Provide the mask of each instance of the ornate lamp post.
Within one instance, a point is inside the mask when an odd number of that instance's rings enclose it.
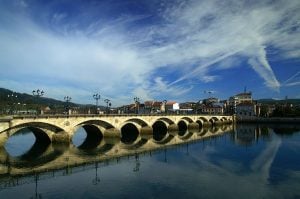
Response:
[[[66,102],[66,109],[68,115],[69,113],[69,102],[70,102],[72,98],[68,96],[65,96],[64,99]]]
[[[14,112],[14,99],[18,97],[16,94],[12,93],[11,95],[7,95],[8,99],[8,105],[9,111],[8,112],[9,114]],[[9,101],[11,101],[11,107],[9,102]]]
[[[163,100],[163,103],[164,113],[167,113],[166,105],[167,101],[168,100]]]
[[[139,105],[140,99],[138,97],[134,97],[135,104],[135,108],[136,110],[135,111],[137,115],[139,111]]]
[[[101,95],[99,94],[94,94],[93,97],[96,101],[96,113],[98,113],[98,101],[101,97]]]
[[[109,99],[105,99],[104,101],[106,104],[107,105],[106,110],[106,114],[110,113],[109,112],[109,111],[108,107],[111,106],[110,100]]]
[[[37,97],[37,99],[43,96],[44,95],[44,91],[39,89],[35,90],[32,91],[33,96]],[[38,113],[38,109],[39,109],[37,105],[37,115]]]

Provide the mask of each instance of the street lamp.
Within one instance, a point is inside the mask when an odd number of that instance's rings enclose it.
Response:
[[[44,91],[43,90],[37,89],[38,90],[33,90],[32,92],[33,96],[42,97],[44,95]]]
[[[167,113],[166,106],[167,100],[163,100],[163,104],[164,112]]]
[[[8,99],[8,101],[9,113],[13,113],[14,111],[14,98],[15,98],[19,97],[15,94],[13,92],[11,95],[7,95]],[[11,108],[10,105],[9,100],[10,102],[11,100]]]
[[[94,94],[93,97],[96,101],[96,113],[98,113],[98,101],[101,97],[101,95],[99,94]]]
[[[135,105],[136,112],[135,110],[136,114],[138,114],[139,110],[139,105],[140,99],[138,97],[134,97]]]
[[[35,90],[32,91],[33,96],[39,98],[43,96],[44,95],[44,91],[39,89]],[[38,105],[37,107],[37,115],[38,113]]]
[[[72,98],[68,96],[65,96],[64,99],[66,102],[66,109],[68,115],[69,113],[69,102],[70,102]]]
[[[106,109],[106,113],[107,115],[109,111],[108,110],[108,106],[111,106],[110,100],[109,99],[105,99],[104,101],[106,104],[107,105]]]

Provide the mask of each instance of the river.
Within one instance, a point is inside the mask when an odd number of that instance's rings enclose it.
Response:
[[[34,136],[29,132],[24,131],[9,139],[5,147],[0,152],[0,198],[123,198],[275,198],[300,198],[300,126],[296,125],[254,124],[249,125],[239,124],[237,126],[221,127],[217,129],[210,129],[199,132],[189,132],[172,134],[167,138],[155,140],[151,137],[141,139],[132,144],[125,144],[118,140],[105,140],[97,147],[93,149],[85,149],[79,148],[84,139],[84,134],[79,131],[78,135],[74,137],[73,144],[66,146],[42,146],[38,143],[34,143]]]

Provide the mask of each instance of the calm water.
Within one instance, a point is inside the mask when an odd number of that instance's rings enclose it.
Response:
[[[84,132],[79,132],[73,140],[74,146],[46,148],[42,153],[33,152],[25,153],[35,141],[31,134],[21,133],[8,141],[6,148],[2,150],[0,169],[0,198],[300,198],[300,126],[276,126],[238,125],[235,130],[231,130],[213,137],[202,139],[195,139],[195,135],[179,145],[165,147],[162,143],[158,150],[151,151],[147,146],[153,146],[149,140],[135,145],[134,149],[127,150],[125,145],[118,143],[122,147],[114,148],[114,142],[108,142],[96,151],[81,151],[77,148],[84,139]],[[53,162],[57,161],[61,163],[75,159],[79,161],[95,159],[103,157],[102,161],[76,166],[71,163],[61,168],[51,169],[36,174],[32,174],[29,162],[33,163],[32,168],[46,168]],[[110,159],[109,154],[120,153],[128,154],[122,157]],[[14,143],[23,141],[22,147]],[[41,158],[29,158],[33,154]],[[139,150],[140,146],[144,147],[143,151]]]

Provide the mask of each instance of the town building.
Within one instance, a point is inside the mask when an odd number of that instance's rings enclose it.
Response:
[[[252,92],[246,92],[246,90],[242,93],[236,94],[236,95],[229,98],[229,102],[227,107],[226,108],[227,113],[231,114],[235,114],[239,117],[252,117],[259,116],[260,114],[260,104],[253,100],[252,96]]]

